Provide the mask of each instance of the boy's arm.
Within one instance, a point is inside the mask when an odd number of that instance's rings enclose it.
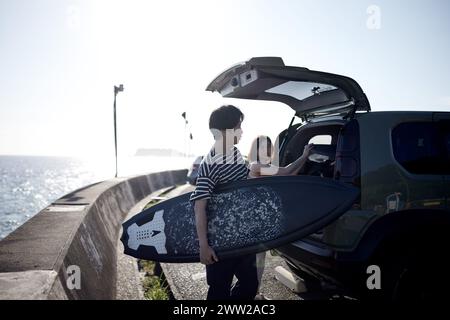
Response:
[[[207,199],[200,199],[195,201],[194,209],[195,213],[196,224],[196,228],[199,241],[200,255],[200,259],[201,263],[205,264],[209,264],[219,261],[213,249],[209,246],[207,236],[207,220],[206,211]]]

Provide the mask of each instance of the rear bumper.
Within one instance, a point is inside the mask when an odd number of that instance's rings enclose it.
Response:
[[[300,276],[304,273],[324,281],[330,282],[340,287],[344,287],[347,289],[355,289],[365,284],[365,271],[367,267],[367,261],[359,258],[348,253],[341,253],[321,245],[316,245],[312,242],[300,240],[275,249],[286,261]]]

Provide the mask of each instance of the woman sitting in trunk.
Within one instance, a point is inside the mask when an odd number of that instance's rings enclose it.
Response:
[[[309,144],[305,146],[302,156],[287,166],[281,167],[272,164],[272,162],[274,151],[274,147],[269,136],[258,136],[252,143],[248,157],[249,165],[249,171],[248,178],[256,178],[265,176],[282,175],[297,175],[304,165],[312,149],[313,145]],[[261,252],[256,255],[256,261],[258,284],[258,291],[259,293],[262,276],[264,269],[266,252]],[[266,300],[267,298],[260,293],[255,298],[255,300]]]
[[[309,144],[304,147],[303,154],[295,161],[284,167],[277,166],[272,163],[274,152],[274,147],[269,136],[258,136],[252,143],[248,157],[249,165],[249,178],[255,178],[263,176],[286,175],[297,175],[300,170],[302,169],[308,158],[312,150],[313,144]]]

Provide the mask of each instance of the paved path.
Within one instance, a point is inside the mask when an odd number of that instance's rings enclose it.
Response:
[[[171,264],[162,262],[161,266],[174,296],[178,300],[202,300],[206,298],[207,288],[205,269],[204,265],[197,263]],[[287,300],[297,300],[302,299],[297,294],[293,293],[282,284],[275,279],[274,274],[274,267],[281,265],[287,268],[282,258],[277,256],[273,256],[268,253],[266,257],[266,265],[262,280],[261,293],[272,299]],[[193,186],[186,184],[168,193],[168,197],[176,196],[193,190]]]
[[[199,263],[171,264],[163,263],[162,268],[175,298],[178,300],[205,300],[208,287],[206,281],[205,267]],[[274,267],[281,265],[286,267],[284,262],[279,256],[273,256],[268,253],[266,259],[266,265],[262,280],[261,293],[268,298],[276,300],[299,300],[303,298],[292,292],[274,278]]]

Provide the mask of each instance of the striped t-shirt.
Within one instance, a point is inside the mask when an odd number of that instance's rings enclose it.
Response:
[[[214,189],[217,185],[233,181],[246,179],[249,171],[245,162],[237,148],[233,146],[233,150],[231,150],[226,154],[216,154],[214,148],[203,159],[199,167],[198,175],[195,189],[190,198],[190,202],[201,199],[209,199],[214,191]]]

